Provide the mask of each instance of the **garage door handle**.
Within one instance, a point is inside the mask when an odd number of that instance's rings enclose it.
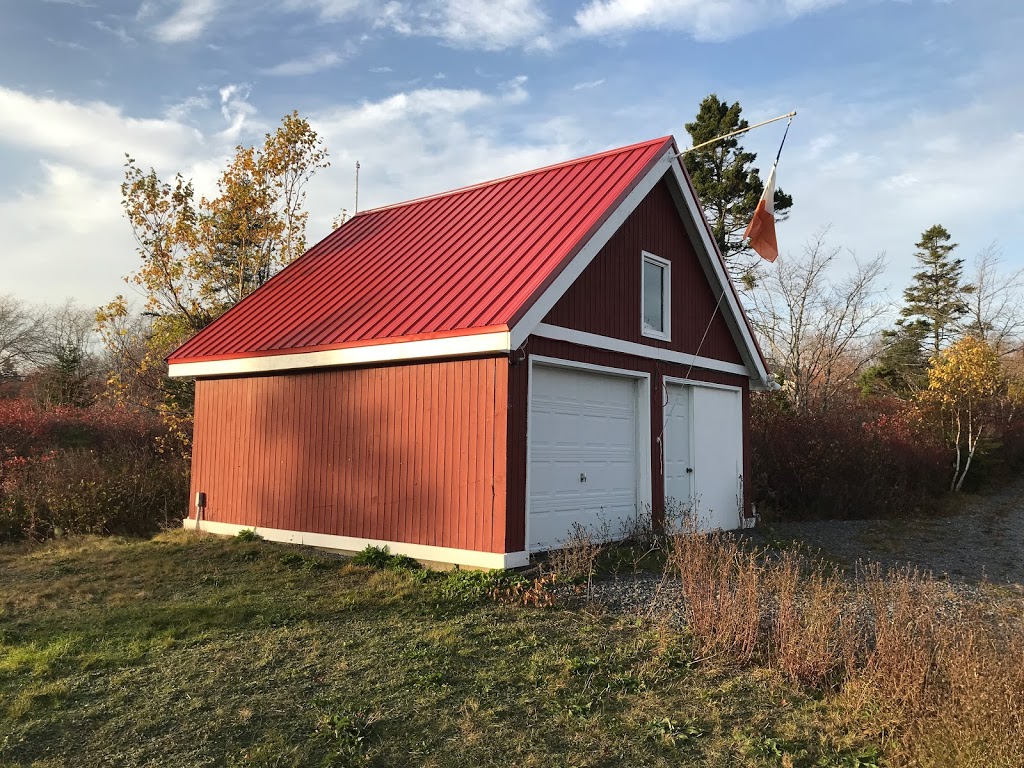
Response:
[[[581,472],[580,475],[580,482],[584,484],[587,480],[586,474]]]
[[[688,474],[692,474],[693,472],[693,468],[691,467],[687,467],[686,469],[686,473]]]

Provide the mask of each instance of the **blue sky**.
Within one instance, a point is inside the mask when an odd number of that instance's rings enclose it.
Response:
[[[285,113],[297,108],[324,137],[333,164],[309,186],[310,241],[321,238],[340,209],[353,207],[353,162],[362,164],[360,207],[394,202],[665,134],[687,143],[684,126],[709,91],[742,104],[750,122],[798,109],[779,171],[779,184],[796,199],[792,215],[778,230],[783,259],[822,226],[831,225],[830,241],[866,257],[886,250],[890,266],[885,278],[898,294],[913,270],[913,244],[931,223],[945,224],[966,259],[996,240],[1009,266],[1024,266],[1019,234],[1024,226],[1024,4],[1003,0],[446,0],[4,0],[0,42],[0,292],[54,304],[70,296],[91,307],[129,290],[120,280],[138,264],[131,235],[121,213],[119,188],[125,151],[168,178],[178,171],[194,179],[200,192],[210,191],[234,144],[259,142]],[[781,137],[782,123],[752,132],[745,141],[767,167]]]

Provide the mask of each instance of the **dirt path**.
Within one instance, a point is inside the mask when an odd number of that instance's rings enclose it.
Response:
[[[955,515],[896,520],[836,521],[792,523],[775,523],[758,532],[769,539],[800,540],[845,565],[853,565],[858,559],[881,562],[885,566],[916,565],[957,582],[976,582],[985,577],[993,584],[1015,584],[1024,588],[1024,477],[995,494],[968,500],[962,512]]]

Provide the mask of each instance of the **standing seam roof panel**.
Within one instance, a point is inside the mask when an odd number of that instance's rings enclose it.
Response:
[[[330,348],[408,338],[420,338],[508,326],[525,311],[536,294],[550,283],[673,140],[666,137],[504,179],[358,214],[171,355],[171,362]]]

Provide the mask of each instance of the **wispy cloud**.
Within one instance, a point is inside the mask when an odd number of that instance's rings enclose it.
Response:
[[[219,10],[220,0],[181,0],[179,7],[172,15],[156,25],[153,30],[154,36],[163,43],[176,43],[187,42],[198,39]]]
[[[68,5],[85,8],[91,8],[96,7],[95,3],[90,2],[87,0],[43,0],[46,2],[54,4]]]
[[[312,74],[333,68],[345,60],[346,56],[334,51],[323,49],[306,56],[286,61],[271,67],[261,70],[263,74],[275,76],[299,76]]]
[[[403,35],[436,38],[451,47],[482,50],[499,50],[515,47],[549,48],[545,32],[551,21],[538,0],[392,0],[385,2],[370,0],[285,0],[284,7],[293,10],[317,9],[322,21],[335,22],[356,16],[365,19],[378,28],[391,30]]]
[[[100,20],[95,20],[90,23],[96,28],[114,36],[123,43],[127,44],[131,44],[136,41],[132,36],[128,34],[124,27],[120,25],[116,26],[110,25]]]
[[[83,51],[87,50],[86,46],[80,43],[74,41],[60,40],[52,38],[47,38],[47,42],[53,46],[66,49]]]
[[[389,73],[393,71],[391,67],[387,66],[377,66],[369,68],[369,73],[378,74]]]
[[[580,82],[573,85],[572,88],[574,91],[587,90],[598,87],[605,83],[605,78],[597,79],[598,80]]]
[[[643,0],[590,0],[574,15],[578,30],[583,35],[610,35],[644,29],[661,29],[687,32],[702,41],[722,41],[734,38],[770,23],[794,18],[845,2],[847,0],[660,0],[654,3]]]

